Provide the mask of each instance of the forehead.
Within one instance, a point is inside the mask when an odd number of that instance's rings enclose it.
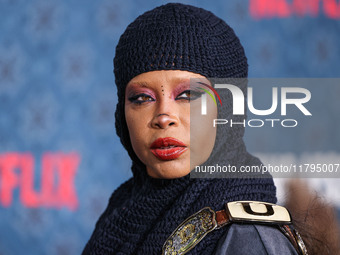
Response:
[[[177,70],[158,70],[156,71],[152,71],[140,74],[131,79],[127,85],[127,87],[131,86],[148,87],[162,87],[166,86],[177,85],[181,83],[186,83],[190,84],[190,79],[193,78],[205,78],[203,75],[187,71]]]

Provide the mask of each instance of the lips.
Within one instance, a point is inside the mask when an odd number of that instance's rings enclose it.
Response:
[[[159,159],[165,161],[173,160],[178,158],[183,153],[188,149],[186,145],[182,142],[174,138],[170,137],[165,137],[167,138],[159,138],[154,141],[151,145],[150,148],[152,153]]]

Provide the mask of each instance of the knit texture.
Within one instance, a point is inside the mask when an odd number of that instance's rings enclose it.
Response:
[[[160,254],[164,242],[182,221],[204,207],[209,206],[215,210],[222,210],[225,202],[239,200],[255,200],[276,203],[275,190],[271,179],[192,179],[188,176],[172,180],[153,179],[145,175],[142,179],[136,178],[131,179],[122,185],[113,194],[106,210],[97,222],[95,230],[83,253],[84,254],[156,254]],[[188,254],[213,254],[219,240],[228,228],[222,228],[209,234],[192,250]],[[133,172],[145,173],[145,169],[136,168]]]
[[[115,80],[117,87],[118,102],[116,112],[116,129],[122,143],[134,160],[139,161],[132,149],[127,129],[124,112],[125,85],[134,77],[145,72],[159,70],[185,70],[200,74],[207,77],[218,78],[224,78],[228,77],[239,78],[247,77],[248,71],[247,59],[242,46],[238,38],[231,27],[212,13],[203,9],[187,5],[175,3],[170,3],[154,9],[143,14],[130,24],[120,38],[116,50],[114,61]]]
[[[191,179],[189,175],[176,179],[154,179],[147,175],[145,167],[135,154],[132,148],[124,114],[124,105],[125,89],[129,80],[140,73],[156,70],[185,70],[216,78],[238,78],[247,77],[247,60],[240,42],[231,28],[223,21],[208,11],[188,5],[171,3],[161,6],[143,14],[130,24],[119,40],[114,61],[118,100],[116,112],[116,131],[133,162],[132,169],[133,177],[122,185],[112,194],[107,208],[98,221],[95,229],[82,254],[160,254],[164,242],[182,221],[204,207],[208,206],[215,210],[223,210],[225,202],[241,200],[255,200],[276,203],[276,191],[272,178],[253,178]],[[218,128],[216,142],[210,157],[205,164],[234,165],[261,165],[260,161],[248,153],[242,140],[244,129],[241,124],[234,128],[226,127]],[[198,245],[186,254],[212,254],[227,228],[222,228],[208,234]],[[230,93],[225,90],[220,93],[224,105],[218,111],[219,117],[232,118],[232,102]],[[232,83],[238,86],[246,93],[247,81],[235,79]],[[213,85],[215,79],[210,79]],[[246,116],[237,116],[241,119]]]

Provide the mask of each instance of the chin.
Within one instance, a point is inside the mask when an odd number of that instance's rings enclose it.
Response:
[[[172,179],[184,177],[190,173],[190,168],[189,164],[183,164],[182,162],[168,161],[158,165],[154,168],[151,168],[147,167],[147,171],[148,175],[154,178],[163,179]]]

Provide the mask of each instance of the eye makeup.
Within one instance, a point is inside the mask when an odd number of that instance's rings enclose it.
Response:
[[[175,100],[186,100],[190,101],[195,100],[201,97],[201,96],[205,93],[201,91],[197,91],[192,89],[190,90],[186,90],[182,92],[182,93],[177,96]],[[184,96],[185,95],[187,96]]]
[[[190,81],[188,80],[189,81],[184,81],[176,85],[173,89],[171,93],[171,98],[175,99],[185,91],[189,91],[191,90],[190,85]]]
[[[134,95],[130,97],[128,97],[128,99],[131,103],[140,104],[144,103],[145,102],[154,101],[156,100],[149,95],[144,93],[142,93],[140,94]]]
[[[201,97],[204,93],[203,91],[199,89],[200,85],[196,83],[194,87],[190,82],[190,80],[187,80],[177,85],[175,89],[173,91],[173,98],[176,100],[186,100],[188,101],[195,100]]]
[[[159,89],[150,88],[147,83],[133,83],[128,85],[126,93],[127,98],[130,102],[138,105],[149,102],[157,101],[157,94],[160,96],[165,96],[166,94],[165,90],[164,85],[160,85]],[[175,86],[170,93],[170,98],[174,100],[179,101],[183,100],[186,101],[190,101],[195,100],[201,97],[204,92],[199,89],[200,85],[194,86],[190,86],[190,81],[185,81],[180,83]]]
[[[132,83],[127,86],[126,92],[127,100],[135,104],[141,104],[147,102],[155,101],[156,96],[153,90],[154,89],[149,88],[149,86],[145,83]]]

